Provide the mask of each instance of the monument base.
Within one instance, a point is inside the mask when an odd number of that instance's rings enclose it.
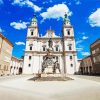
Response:
[[[49,67],[45,68],[44,73],[51,74],[53,73],[53,69],[52,66],[47,66]]]
[[[45,73],[41,74],[41,77],[62,77],[62,75],[60,74],[45,74],[47,73],[43,74]]]

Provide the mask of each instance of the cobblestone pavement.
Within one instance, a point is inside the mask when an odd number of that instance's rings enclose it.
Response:
[[[81,78],[74,76],[69,76],[75,80],[63,81],[48,81],[42,82],[30,81],[28,80],[34,76],[31,75],[29,76],[16,76],[10,77],[0,78],[0,100],[42,100],[40,99],[47,100],[100,100],[100,82],[93,81]]]
[[[100,76],[94,76],[82,75],[75,75],[76,77],[89,80],[100,82]]]

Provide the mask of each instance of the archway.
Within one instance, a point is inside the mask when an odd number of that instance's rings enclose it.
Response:
[[[19,70],[19,74],[22,74],[22,68],[20,66]]]

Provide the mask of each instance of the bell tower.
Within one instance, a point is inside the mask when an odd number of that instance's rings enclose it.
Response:
[[[64,58],[64,67],[65,73],[70,74],[74,74],[76,72],[77,62],[77,57],[76,48],[74,35],[74,31],[69,19],[66,13],[65,12],[63,23],[63,27],[62,32],[63,32],[62,36],[63,40],[63,50],[64,56],[63,54]]]
[[[38,51],[37,45],[39,48],[38,43],[38,41],[37,41],[39,37],[38,26],[38,22],[36,16],[37,15],[33,15],[33,17],[31,21],[29,26],[28,27],[27,33],[26,46],[24,60],[24,64],[23,73],[26,74],[32,74],[34,69],[34,72],[35,71],[37,71],[39,66],[39,65],[38,64],[40,63],[35,63],[38,61],[39,57],[40,56],[35,56],[37,51]],[[35,66],[35,65],[38,66],[38,67],[36,67],[35,70],[33,66]]]
[[[35,14],[34,14],[29,27],[28,28],[28,32],[27,37],[39,37],[38,28],[38,24],[37,19]]]
[[[63,36],[66,37],[74,37],[73,27],[72,26],[69,19],[67,14],[65,13],[64,17],[63,28]]]

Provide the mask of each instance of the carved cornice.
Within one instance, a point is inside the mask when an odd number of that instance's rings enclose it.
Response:
[[[56,40],[69,39],[74,39],[74,36],[65,36],[62,38],[63,37],[55,38],[57,37],[52,38],[52,40]],[[27,39],[31,39],[44,40],[49,40],[51,38],[44,38],[46,37],[43,38],[35,36],[36,37],[29,37],[28,35]]]
[[[74,39],[74,36],[64,36],[64,39]]]
[[[28,26],[28,28],[38,28],[38,26]]]
[[[51,38],[39,37],[35,37],[37,36],[33,37],[28,36],[27,39],[31,39],[44,40],[49,40]],[[61,40],[63,38],[61,37],[56,37],[58,38],[55,37],[51,39],[54,40]]]
[[[65,52],[59,51],[61,52],[50,52],[53,54],[69,54],[70,53],[75,54],[77,52],[75,51],[63,51]],[[25,53],[30,53],[34,54],[32,53],[37,54],[47,54],[47,51],[43,52],[45,51],[25,51]]]
[[[27,39],[37,39],[38,37],[37,36],[33,37],[29,37],[28,35]]]
[[[71,26],[63,26],[63,28],[74,28]]]
[[[65,51],[62,53],[66,54],[70,54],[70,53],[74,54],[78,52],[76,51]]]

